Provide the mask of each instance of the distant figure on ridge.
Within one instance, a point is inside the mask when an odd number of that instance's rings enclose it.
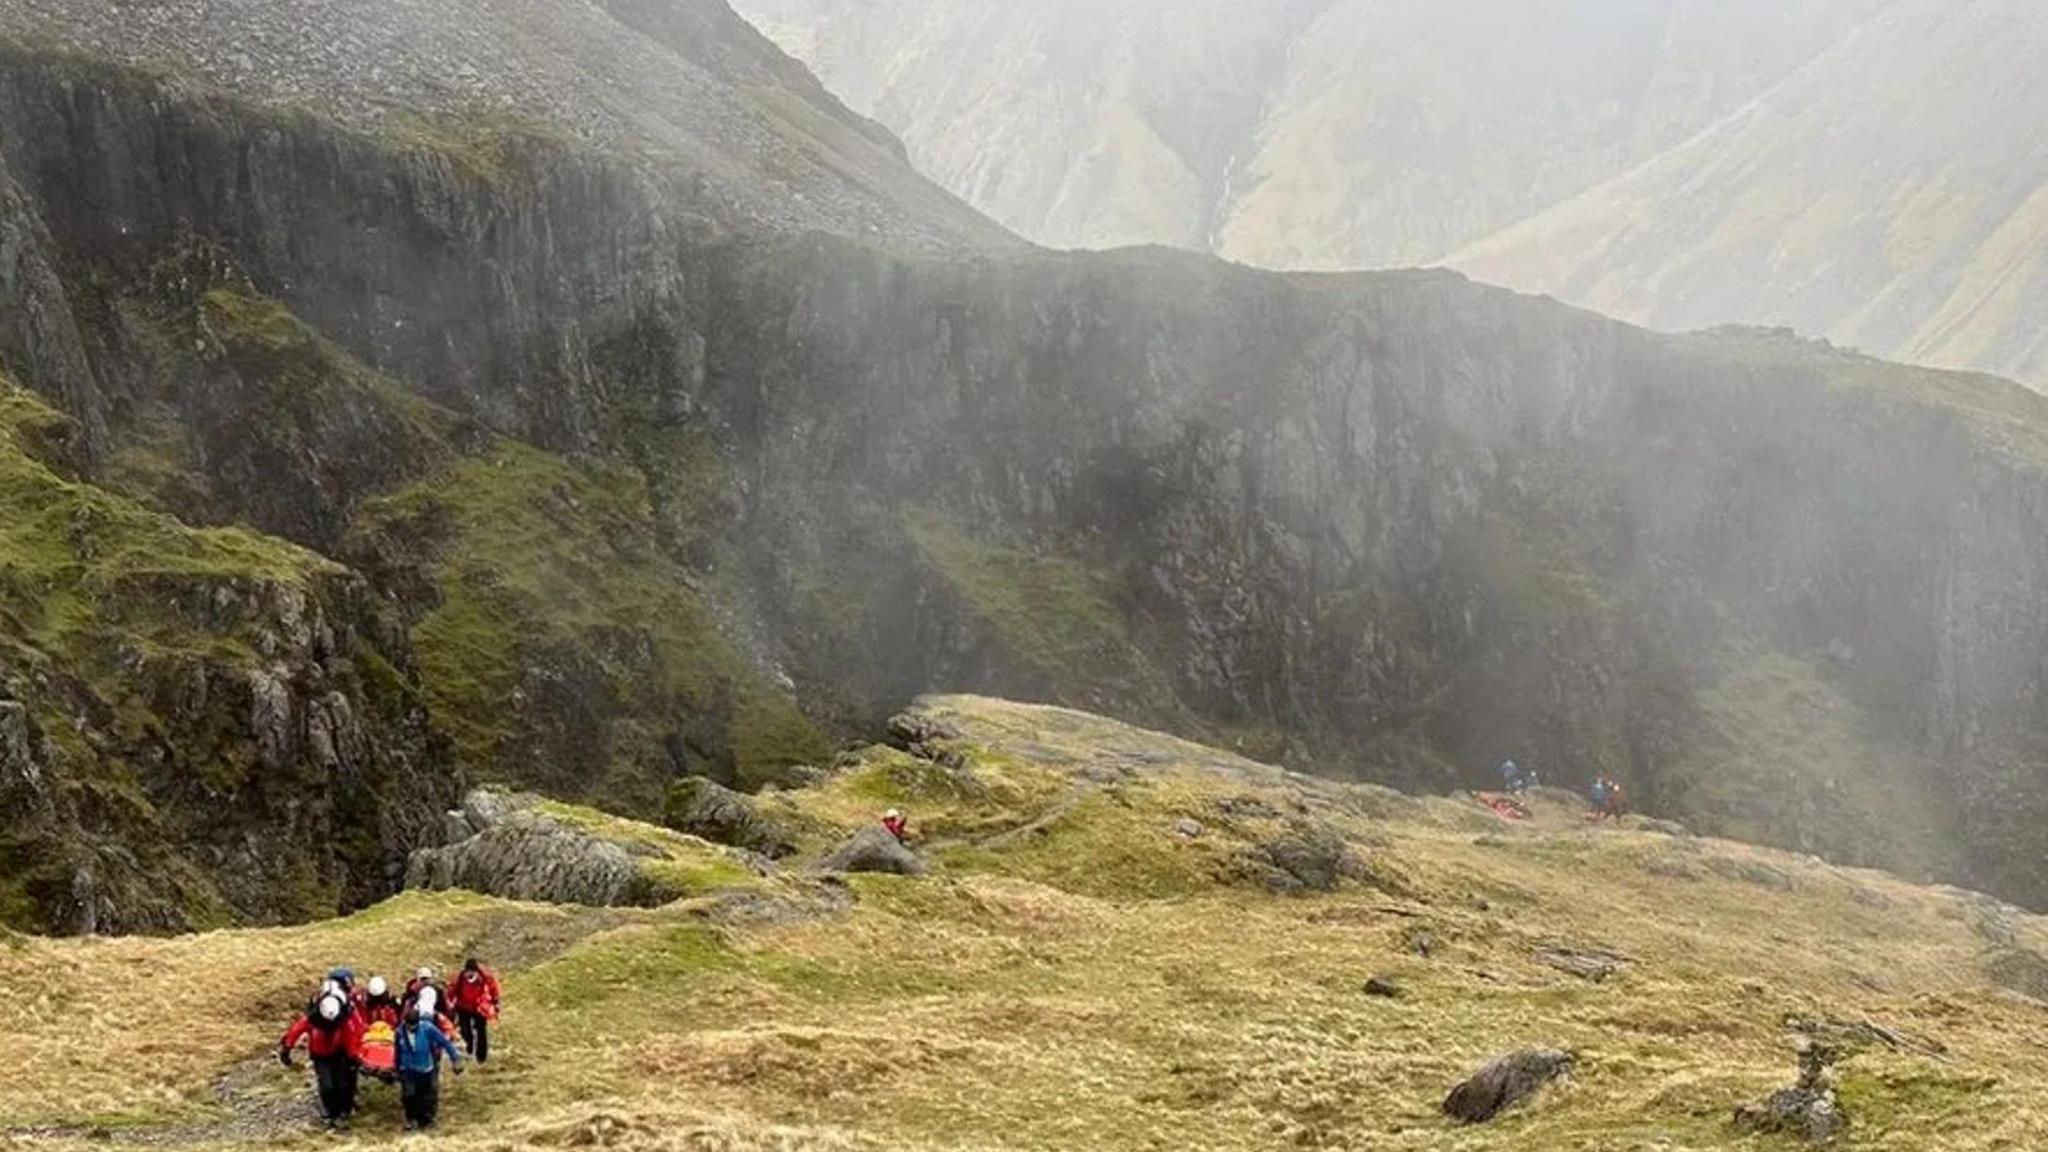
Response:
[[[898,809],[892,808],[885,813],[882,821],[884,828],[900,843],[907,843],[908,835],[908,826],[907,819]]]
[[[1534,773],[1526,773],[1511,758],[1502,762],[1498,770],[1502,778],[1504,791],[1517,795],[1526,793],[1534,784]]]
[[[1624,790],[1620,782],[1610,777],[1604,777],[1605,789],[1601,809],[1601,818],[1617,820],[1624,815],[1626,810]]]

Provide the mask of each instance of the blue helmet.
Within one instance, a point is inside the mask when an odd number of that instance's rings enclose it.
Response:
[[[326,978],[345,988],[351,988],[354,983],[354,974],[352,969],[344,966],[331,969]]]

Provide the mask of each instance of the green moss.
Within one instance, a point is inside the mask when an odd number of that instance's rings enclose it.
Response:
[[[1678,816],[1699,828],[1734,838],[1816,852],[1849,863],[1881,866],[1920,877],[1950,873],[1954,862],[1942,809],[1924,784],[1940,774],[1871,737],[1872,722],[1813,665],[1782,654],[1769,654],[1738,667],[1698,697],[1702,728],[1670,775],[1680,799]]]
[[[1859,1139],[1876,1141],[1895,1128],[1910,1131],[1945,1131],[1952,1124],[1973,1122],[1975,1112],[1996,1106],[1991,1099],[1998,1082],[1987,1078],[1948,1075],[1902,1064],[1874,1072],[1856,1068],[1843,1077],[1837,1090],[1840,1103]]]
[[[719,630],[716,617],[658,545],[645,486],[635,471],[594,463],[578,464],[502,439],[478,455],[365,508],[354,529],[359,536],[433,540],[430,571],[440,601],[412,629],[424,694],[474,770],[530,781],[516,749],[525,732],[518,692],[530,668],[547,659],[594,669],[623,717],[609,726],[611,778],[584,780],[592,790],[611,789],[614,799],[659,798],[658,784],[674,772],[661,725],[692,717],[722,717],[729,769],[746,785],[773,780],[788,765],[824,759],[831,748],[788,699],[768,686]]]
[[[1062,698],[1079,698],[1096,689],[1127,698],[1156,699],[1155,674],[1134,641],[1125,615],[1112,603],[1109,581],[1070,558],[1038,555],[976,540],[941,515],[915,511],[905,516],[905,527],[920,556],[968,606],[1006,650]]]

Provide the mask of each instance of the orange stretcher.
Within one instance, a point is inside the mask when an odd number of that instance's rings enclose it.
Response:
[[[1491,810],[1504,821],[1515,822],[1525,821],[1531,818],[1531,813],[1521,802],[1509,796],[1497,793],[1482,792],[1475,794],[1475,799]]]
[[[359,1063],[363,1071],[379,1078],[388,1079],[395,1075],[396,1057],[396,1031],[388,1022],[378,1021],[369,1025],[363,1036]]]

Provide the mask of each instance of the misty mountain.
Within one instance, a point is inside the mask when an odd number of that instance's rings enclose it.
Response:
[[[1914,362],[1991,370],[2039,384],[2048,378],[2048,170],[2048,8],[2005,0],[1896,4],[1756,100],[1695,138],[1630,172],[1454,255],[1450,262],[1478,276],[1556,295],[1638,322],[1679,329],[1730,321],[1783,324]]]
[[[2048,534],[2048,401],[2002,379],[1907,368],[1764,331],[1666,336],[1445,273],[1275,274],[1161,247],[1074,255],[1025,246],[918,175],[889,134],[849,111],[717,0],[257,2],[108,7],[39,0],[0,7],[0,814],[9,921],[59,929],[135,930],[316,916],[388,893],[451,799],[479,780],[644,814],[692,776],[743,788],[806,783],[922,691],[971,690],[1087,707],[1325,774],[1440,791],[1483,783],[1506,754],[1569,786],[1614,772],[1650,810],[1753,839],[2040,900]]]
[[[1302,2],[1031,4],[746,0],[739,7],[852,103],[902,133],[918,166],[1021,234],[1060,247],[1164,242],[1275,269],[1334,269],[1448,263],[1479,276],[1671,330],[1731,323],[1788,325],[1884,356],[2048,379],[2048,354],[2026,316],[2039,313],[2045,294],[2039,202],[2048,171],[2037,63],[2048,23],[2038,6],[2004,0],[1957,5],[1928,0],[1806,0],[1800,3]]]

